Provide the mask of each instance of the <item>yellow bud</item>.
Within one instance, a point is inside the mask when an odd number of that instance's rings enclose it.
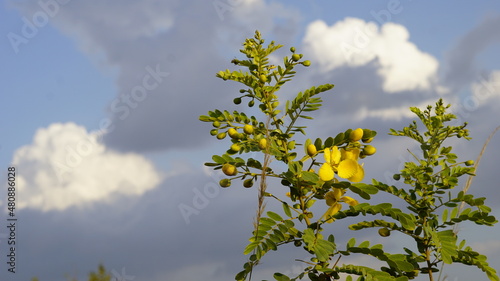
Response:
[[[375,154],[376,152],[376,148],[371,145],[366,145],[363,150],[364,155],[370,156],[371,155]]]
[[[247,134],[252,134],[254,131],[254,129],[252,125],[246,124],[243,129],[243,131]]]
[[[317,151],[316,146],[313,144],[309,144],[307,148],[307,154],[312,157],[312,156],[316,155]]]
[[[237,174],[237,170],[235,166],[230,164],[224,164],[222,168],[223,173],[228,176],[233,176]]]
[[[262,150],[266,149],[267,147],[267,140],[264,138],[260,140],[258,144],[259,148]]]
[[[362,139],[363,133],[363,129],[359,128],[356,129],[351,131],[349,137],[350,141],[358,141]]]

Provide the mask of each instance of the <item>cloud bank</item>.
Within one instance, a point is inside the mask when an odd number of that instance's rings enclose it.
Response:
[[[379,28],[374,22],[367,22],[361,19],[348,17],[329,26],[323,20],[316,20],[308,25],[303,41],[313,61],[318,63],[323,71],[328,71],[341,67],[358,67],[374,63],[377,67],[377,72],[383,80],[383,89],[389,93],[414,90],[429,90],[434,84],[439,63],[433,56],[418,49],[416,45],[409,41],[410,36],[408,31],[404,26],[394,23],[385,23]]]
[[[72,123],[55,123],[45,128],[39,129],[35,134],[32,143],[16,150],[13,157],[12,165],[16,167],[18,171],[17,177],[20,195],[18,204],[19,208],[31,208],[45,211],[56,210],[60,211],[73,207],[82,207],[91,203],[112,201],[112,199],[121,196],[138,196],[155,187],[160,183],[162,176],[150,161],[140,155],[133,153],[120,153],[109,149],[99,141],[99,135],[87,132],[85,128]]]

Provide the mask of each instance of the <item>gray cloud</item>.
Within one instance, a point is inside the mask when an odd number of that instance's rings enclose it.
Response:
[[[485,18],[481,23],[472,29],[459,39],[458,43],[448,52],[446,59],[444,68],[445,68],[444,82],[449,87],[456,91],[467,85],[476,79],[480,71],[475,60],[478,55],[489,46],[495,43],[500,43],[500,34],[497,29],[500,25],[500,15]]]

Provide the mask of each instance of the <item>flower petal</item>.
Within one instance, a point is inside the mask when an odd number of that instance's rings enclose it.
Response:
[[[359,202],[355,199],[348,196],[344,196],[343,198],[342,196],[342,201],[346,203],[351,206],[355,206],[359,204]]]
[[[338,164],[340,162],[341,158],[341,153],[337,146],[333,146],[332,149],[331,157],[331,161],[332,165],[334,164]]]
[[[341,204],[337,204],[339,203],[332,205],[325,213],[323,216],[326,220],[325,222],[330,223],[334,221],[334,219],[332,216],[339,212],[342,207]]]
[[[359,157],[360,151],[359,149],[351,149],[349,150],[341,149],[341,153],[342,157],[343,160],[347,159],[351,159],[357,161]]]
[[[332,206],[334,204],[339,201],[342,194],[341,192],[340,195],[337,191],[337,190],[334,189],[333,191],[328,191],[325,195],[324,197],[328,206]]]
[[[355,160],[349,159],[347,159],[340,162],[337,168],[338,174],[338,176],[345,179],[349,179],[350,178],[356,174],[359,166],[360,166]]]
[[[325,162],[331,164],[331,148],[325,148],[324,151],[324,156]]]
[[[352,182],[361,182],[363,180],[364,176],[364,169],[362,165],[358,165],[358,168],[356,172],[353,176],[349,177],[348,180]]]
[[[322,181],[329,181],[333,179],[334,177],[334,172],[330,164],[326,163],[324,163],[320,168],[318,174],[319,176]]]

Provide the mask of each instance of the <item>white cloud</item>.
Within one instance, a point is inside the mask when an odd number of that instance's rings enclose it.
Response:
[[[93,202],[110,201],[117,195],[140,195],[158,185],[162,178],[152,163],[139,154],[131,153],[124,154],[109,150],[99,142],[99,135],[95,133],[88,133],[85,128],[72,123],[55,123],[46,128],[39,129],[36,133],[31,144],[21,147],[14,153],[12,165],[16,167],[18,172],[17,179],[19,195],[18,207],[39,209],[43,211],[56,210],[62,210],[75,206],[80,207]]]
[[[439,65],[437,60],[432,56],[419,50],[415,44],[409,41],[409,32],[404,26],[393,23],[386,23],[379,28],[375,23],[355,18],[346,18],[330,26],[321,20],[314,21],[308,25],[303,41],[309,54],[321,67],[323,71],[329,71],[341,67],[355,67],[367,65],[373,62],[377,64],[377,72],[383,79],[383,89],[389,93],[411,90],[430,90],[436,77],[437,71]]]

